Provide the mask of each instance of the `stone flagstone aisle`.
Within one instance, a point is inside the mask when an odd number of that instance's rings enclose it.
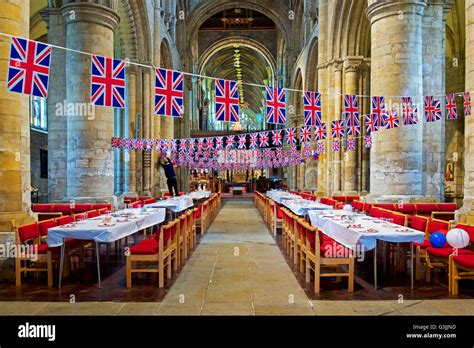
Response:
[[[312,305],[290,269],[251,201],[234,201],[226,203],[194,252],[160,306],[157,314],[184,315],[292,315],[296,314],[314,315]]]

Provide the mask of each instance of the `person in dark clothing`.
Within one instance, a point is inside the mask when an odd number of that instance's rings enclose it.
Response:
[[[160,154],[159,158],[158,159],[158,165],[163,167],[167,180],[167,184],[170,196],[177,196],[179,195],[178,188],[177,180],[173,165],[169,157],[165,156],[164,154]],[[173,188],[175,194],[173,195]]]

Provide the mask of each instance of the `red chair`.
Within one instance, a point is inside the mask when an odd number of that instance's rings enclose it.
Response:
[[[167,198],[170,197],[170,193],[169,192],[165,192],[163,195],[163,198]]]
[[[92,205],[91,209],[87,209],[90,210],[97,210],[106,209],[110,211],[112,210],[112,204],[108,203],[96,203]]]
[[[72,206],[72,213],[75,214],[83,213],[87,211],[94,210],[92,204],[77,203]]]
[[[435,203],[420,203],[416,204],[416,214],[419,215],[426,216],[430,217],[432,212],[437,210],[437,204]]]
[[[374,203],[373,206],[387,210],[393,211],[397,210],[395,208],[395,205],[392,203]]]
[[[135,201],[137,202],[130,203],[128,206],[128,208],[141,208],[143,206],[143,202],[141,201]]]
[[[63,216],[56,219],[56,221],[58,226],[69,224],[73,222],[74,222],[74,220],[72,216]]]
[[[100,216],[100,213],[97,211],[91,211],[87,212],[87,217],[88,219],[93,218]]]
[[[370,212],[370,210],[372,206],[372,204],[368,203],[363,203],[363,208],[362,210],[367,214],[371,213]]]
[[[437,211],[442,212],[453,212],[457,210],[458,208],[456,203],[437,203]]]
[[[328,204],[327,201],[328,203],[328,198],[323,197],[320,199],[320,203],[324,204]]]
[[[360,198],[360,196],[346,196],[346,203],[350,204],[356,200],[359,200]]]
[[[393,213],[392,216],[393,223],[397,224],[401,226],[407,226],[408,220],[408,219],[407,215],[402,214],[398,213]]]
[[[384,219],[391,219],[393,222],[393,218],[394,212],[380,208],[382,210],[382,214]]]
[[[384,214],[383,216],[384,211],[381,209],[376,207],[372,207],[370,210],[370,216],[372,217],[379,218],[383,218]]]
[[[425,236],[425,240],[423,244],[417,245],[417,249],[421,251],[420,261],[424,261],[425,269],[425,278],[428,283],[431,279],[431,270],[436,267],[445,267],[447,264],[447,262],[443,263],[444,262],[434,261],[437,258],[435,257],[436,251],[431,260],[427,249],[431,247],[431,253],[433,248],[434,249],[429,240],[431,235],[436,232],[440,232],[446,235],[449,229],[449,223],[445,221],[432,219],[428,222]],[[444,247],[440,248],[441,249],[449,248],[449,245],[446,243]],[[445,257],[448,258],[449,255]]]
[[[337,201],[339,202],[346,203],[346,197],[344,196],[332,196],[332,199]]]
[[[415,214],[416,210],[416,208],[415,204],[411,203],[404,203],[400,204],[395,204],[395,210],[401,213],[411,215]]]
[[[47,272],[47,283],[50,288],[53,285],[52,262],[51,250],[49,249],[47,244],[40,244],[40,240],[41,234],[39,225],[35,223],[18,227],[16,231],[16,247],[15,264],[16,286],[21,286],[21,277],[23,272]],[[42,264],[46,264],[46,267],[38,267]]]
[[[351,204],[355,211],[362,211],[363,209],[363,202],[357,200],[353,200]]]
[[[449,292],[454,295],[458,295],[459,290],[458,285],[459,280],[467,279],[474,280],[474,254],[469,254],[457,255],[449,254]]]

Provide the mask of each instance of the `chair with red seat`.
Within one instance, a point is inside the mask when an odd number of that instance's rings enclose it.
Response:
[[[49,228],[52,228],[57,226],[57,223],[55,219],[51,219],[49,220],[45,220],[38,222],[39,227],[40,231],[40,235],[42,239],[46,239],[47,237]]]
[[[363,206],[362,211],[368,215],[370,212],[370,210],[372,206],[372,204],[370,203],[365,202],[364,204],[363,202]]]
[[[417,203],[416,206],[416,214],[419,215],[430,217],[432,212],[435,211],[437,211],[437,203]]]
[[[395,211],[395,205],[392,203],[374,203],[373,206],[387,210],[394,211]]]
[[[392,222],[398,225],[403,226],[407,226],[408,220],[408,219],[407,215],[398,213],[393,213],[391,219],[392,217]]]
[[[360,198],[360,196],[346,196],[346,198],[345,203],[350,204],[356,200],[359,200]]]
[[[100,213],[97,211],[91,211],[87,212],[87,218],[89,219],[94,218],[100,216]]]
[[[58,226],[69,224],[73,222],[74,222],[74,218],[71,216],[63,216],[56,219],[56,221]]]
[[[363,202],[362,202],[358,200],[353,200],[351,204],[355,211],[362,211],[363,209]]]
[[[47,283],[50,288],[53,284],[52,263],[51,252],[47,244],[40,244],[40,240],[41,234],[39,225],[36,223],[20,226],[16,230],[16,247],[15,264],[16,286],[21,286],[21,277],[23,272],[47,272]],[[38,267],[42,264],[46,264],[46,267]]]
[[[455,255],[452,253],[449,257],[449,292],[453,295],[458,295],[459,289],[458,284],[459,280],[466,280],[464,279],[474,280],[474,254]]]
[[[411,215],[415,214],[416,210],[416,208],[415,204],[411,203],[402,203],[398,204],[395,204],[395,210],[400,213]]]
[[[332,199],[338,201],[336,202],[346,203],[346,196],[332,196]]]
[[[134,246],[130,248],[126,256],[126,287],[129,288],[132,286],[132,273],[158,273],[159,283],[161,289],[164,285],[164,271],[167,270],[167,278],[171,279],[172,263],[174,260],[174,269],[177,270],[177,228],[178,220],[175,220],[161,227],[159,231],[154,234],[149,238],[143,240]],[[138,268],[141,263],[157,263],[156,268],[148,268],[150,267]],[[137,268],[133,268],[133,262],[137,262]]]
[[[135,209],[135,208],[139,208],[143,207],[143,202],[141,201],[136,201],[134,202],[133,202],[129,204],[128,203],[128,208]]]
[[[381,208],[373,207],[370,210],[369,216],[377,218],[382,218],[384,216],[384,212]]]
[[[428,283],[431,279],[431,270],[438,267],[447,267],[447,259],[449,255],[446,258],[446,262],[445,262],[435,255],[440,255],[437,250],[433,255],[433,247],[429,240],[433,233],[438,232],[445,234],[449,231],[449,222],[441,220],[434,219],[430,219],[427,225],[425,236],[425,242],[421,245],[417,245],[421,252],[420,260],[423,262],[424,260],[425,274],[425,278]],[[447,244],[439,249],[449,248]],[[430,249],[429,253],[427,249]]]
[[[177,232],[178,235],[177,240],[177,253],[178,267],[187,259],[188,251],[188,239],[187,232],[188,234],[187,225],[187,217],[186,213],[184,213],[178,217]]]
[[[186,226],[187,228],[188,244],[187,242],[188,248],[188,253],[195,248],[196,244],[196,228],[195,217],[195,213],[198,209],[194,208],[192,209],[191,209],[186,212],[187,218]]]
[[[300,249],[303,254],[305,266],[306,280],[308,283],[310,280],[310,271],[314,270],[314,289],[315,293],[320,293],[320,277],[348,277],[348,291],[353,293],[354,283],[354,271],[355,261],[353,252],[340,244],[333,240],[329,241],[323,241],[318,229],[312,226],[307,221],[299,221],[305,231],[306,241],[306,247]],[[323,267],[336,268],[335,272],[325,273],[321,272]],[[347,271],[343,270],[343,266],[347,268]]]
[[[169,192],[165,192],[163,195],[163,198],[167,198],[170,197],[170,193]]]
[[[282,227],[282,222],[283,214],[281,209],[279,205],[275,202],[272,203],[273,211],[273,221],[271,230],[274,236],[278,235],[277,234],[277,230]]]

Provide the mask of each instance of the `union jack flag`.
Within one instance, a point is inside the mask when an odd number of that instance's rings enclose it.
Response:
[[[470,92],[464,92],[463,95],[463,100],[464,116],[468,116],[471,115],[471,103]]]
[[[234,144],[235,141],[234,136],[226,136],[226,148],[232,148]]]
[[[312,131],[311,126],[304,126],[300,128],[300,141],[303,142],[311,142],[312,135]]]
[[[206,140],[207,145],[208,149],[212,151],[213,149],[214,151],[214,138],[212,137],[208,137]]]
[[[183,114],[184,78],[182,73],[177,71],[160,68],[155,68],[155,94],[154,98],[155,102],[154,114],[175,117],[182,117]]]
[[[355,145],[355,139],[351,138],[347,139],[347,150],[353,150],[351,151],[355,150],[356,146]]]
[[[276,87],[270,87],[266,86],[266,122],[276,124],[286,124],[286,104],[285,106],[286,93],[284,89]]]
[[[340,141],[338,140],[334,140],[332,143],[332,151],[335,152],[339,152],[340,150]]]
[[[264,147],[269,146],[269,142],[268,132],[261,132],[259,133],[260,143],[260,147]]]
[[[128,138],[124,138],[122,144],[123,144],[123,148],[126,149],[131,149],[132,143],[132,139]]]
[[[369,136],[364,136],[365,149],[366,148],[371,148],[372,146],[372,138],[369,134]]]
[[[373,96],[372,99],[371,115],[374,123],[374,125],[377,129],[376,128],[377,131],[380,127],[384,127],[383,121],[385,113],[386,113],[385,106],[385,98],[382,96]]]
[[[217,79],[215,83],[216,105],[216,117],[217,121],[226,122],[239,122],[239,87],[237,81],[232,81],[221,79]]]
[[[251,133],[250,136],[250,148],[255,149],[257,147],[258,147],[259,142],[258,139],[258,134],[256,133]]]
[[[272,131],[272,144],[275,146],[281,146],[282,144],[282,139],[281,130],[276,130]]]
[[[145,150],[149,152],[151,152],[153,149],[153,141],[150,139],[145,139]]]
[[[204,138],[198,138],[197,141],[197,147],[199,152],[201,152],[205,146],[204,142]]]
[[[399,121],[398,114],[397,110],[393,110],[386,114],[384,116],[384,122],[386,126],[386,129],[391,129],[400,127],[399,126]]]
[[[293,128],[289,128],[285,129],[286,144],[295,144],[297,140],[296,137],[297,136],[296,132],[296,128],[292,127]]]
[[[186,151],[186,139],[180,139],[180,152],[182,152],[182,153]]]
[[[315,139],[318,140],[325,140],[327,136],[327,128],[325,123],[321,123],[321,125],[316,127],[315,134]]]
[[[246,147],[246,135],[244,134],[242,134],[238,136],[238,144],[239,142],[238,148],[241,149],[245,149]]]
[[[122,146],[122,139],[120,138],[113,137],[112,140],[112,147],[115,148],[121,148]]]
[[[424,111],[425,121],[428,122],[433,122],[438,121],[442,119],[441,105],[439,100],[435,100],[433,96],[424,96]]]
[[[414,125],[418,124],[418,114],[416,105],[414,108],[412,101],[412,97],[402,97],[402,115],[403,125]]]
[[[304,146],[303,152],[306,154],[310,154],[311,152],[311,144],[309,143],[305,143]]]
[[[98,106],[111,106],[117,108],[125,108],[125,62],[107,57],[92,55],[91,64],[91,103]]]
[[[457,114],[456,99],[454,94],[449,94],[447,95],[446,96],[446,117],[448,120],[452,120],[457,119]]]
[[[356,135],[360,133],[360,120],[358,106],[358,96],[354,95],[344,95],[344,118],[346,126],[348,129],[348,135]]]
[[[368,114],[364,116],[365,118],[365,125],[366,133],[370,133],[373,132],[378,131],[379,127],[380,126],[376,125],[376,117],[373,115],[375,114]]]
[[[136,146],[137,149],[142,150],[143,150],[144,146],[144,139],[137,139]]]
[[[345,131],[344,126],[344,122],[341,120],[336,120],[331,122],[332,138],[340,138],[344,137]]]
[[[320,126],[322,122],[321,105],[321,97],[320,93],[308,91],[305,91],[303,95],[304,106],[304,110],[305,126]]]
[[[171,139],[171,150],[174,152],[176,152],[177,148],[177,143],[176,139]]]
[[[168,143],[166,139],[160,139],[159,142],[160,140],[160,145],[159,147],[161,152],[167,152],[168,150]]]
[[[324,142],[317,142],[317,153],[320,154],[324,154],[325,150]]]
[[[48,45],[34,41],[15,37],[11,37],[7,86],[7,90],[13,92],[32,95],[39,97],[46,98],[48,93],[49,75],[52,48]]]
[[[224,148],[223,147],[224,141],[222,136],[220,137],[216,137],[216,150],[220,150]]]

